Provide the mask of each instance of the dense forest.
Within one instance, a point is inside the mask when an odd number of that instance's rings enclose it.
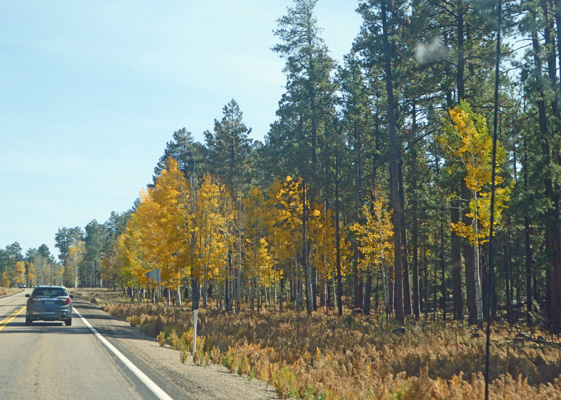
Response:
[[[523,319],[561,332],[561,226],[560,222],[561,108],[561,5],[553,0],[486,1],[436,0],[360,1],[357,10],[364,22],[341,66],[332,59],[313,10],[318,0],[295,0],[273,28],[278,41],[272,50],[284,60],[285,92],[279,100],[277,113],[263,142],[253,139],[238,102],[231,99],[200,144],[186,128],[178,129],[166,146],[150,183],[129,212],[113,213],[103,225],[94,220],[85,227],[60,228],[55,237],[60,256],[57,264],[46,245],[23,254],[17,242],[0,251],[1,286],[42,283],[123,288],[135,300],[145,294],[146,272],[160,268],[167,301],[193,301],[193,305],[229,311],[290,308],[298,311],[335,310],[342,316],[344,309],[367,315],[374,313],[403,322],[407,316],[462,320],[481,326],[487,314],[512,322]]]

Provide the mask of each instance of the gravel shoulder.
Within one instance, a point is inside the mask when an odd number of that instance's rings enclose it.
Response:
[[[84,299],[76,296],[74,306],[100,333],[118,344],[158,372],[165,378],[186,392],[186,398],[194,398],[200,400],[252,400],[279,399],[273,388],[265,383],[256,379],[249,380],[248,377],[242,377],[230,373],[225,367],[213,364],[205,367],[199,366],[194,364],[190,356],[184,365],[180,360],[180,352],[167,346],[162,348],[155,339],[141,333],[139,329],[131,326],[126,322],[113,317]]]

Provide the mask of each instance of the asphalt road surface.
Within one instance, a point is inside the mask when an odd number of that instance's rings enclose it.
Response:
[[[0,399],[77,399],[81,400],[122,399],[192,399],[185,392],[130,354],[113,338],[97,334],[88,325],[95,325],[95,321],[87,321],[74,314],[72,327],[58,322],[35,322],[30,326],[25,326],[25,291],[16,295],[0,299]],[[88,319],[87,304],[75,299],[74,308]]]

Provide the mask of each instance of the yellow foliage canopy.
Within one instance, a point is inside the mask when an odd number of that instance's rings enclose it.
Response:
[[[492,158],[493,142],[487,128],[486,120],[481,114],[477,114],[473,111],[468,103],[462,100],[459,105],[449,110],[449,119],[442,119],[443,125],[442,135],[437,136],[437,140],[445,152],[448,159],[447,169],[450,174],[457,172],[462,174],[467,188],[471,191],[472,195],[470,199],[463,199],[469,202],[468,210],[465,215],[473,221],[470,225],[460,222],[451,224],[451,229],[459,235],[468,239],[473,244],[482,243],[490,234],[490,209],[492,170]],[[501,218],[501,211],[506,207],[510,197],[511,188],[504,185],[504,179],[500,174],[508,156],[503,146],[497,143],[496,171],[495,186],[494,229],[500,225]]]
[[[365,222],[362,224],[356,223],[351,226],[351,230],[355,233],[359,243],[359,249],[363,255],[359,265],[364,272],[371,273],[374,269],[385,267],[386,262],[393,260],[394,249],[393,242],[393,234],[392,211],[388,209],[388,205],[386,199],[378,193],[374,193],[374,198],[370,203],[362,206],[361,213],[361,217]]]

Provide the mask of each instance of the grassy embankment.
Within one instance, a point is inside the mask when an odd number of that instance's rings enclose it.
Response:
[[[10,288],[0,287],[0,296],[2,296],[14,294],[21,290],[22,289]]]
[[[262,310],[260,314],[248,312],[229,314],[210,309],[199,309],[199,330],[194,361],[200,364],[217,363],[224,365],[233,373],[260,379],[275,387],[281,397],[333,399],[480,399],[484,397],[485,334],[464,324],[435,322],[409,321],[404,335],[391,333],[396,326],[373,318],[347,314],[343,317],[315,311],[310,318],[305,313],[285,312],[281,314]],[[523,327],[498,324],[492,326],[492,341],[490,361],[490,399],[561,399],[561,348],[559,339],[533,328],[526,331],[532,337],[525,339],[515,339]],[[104,299],[106,311],[136,326],[149,335],[158,336],[161,345],[166,343],[179,350],[178,355],[184,363],[192,350],[192,312],[187,308],[159,306],[158,310],[152,305],[130,303],[123,297],[107,297],[111,292],[86,294]]]

